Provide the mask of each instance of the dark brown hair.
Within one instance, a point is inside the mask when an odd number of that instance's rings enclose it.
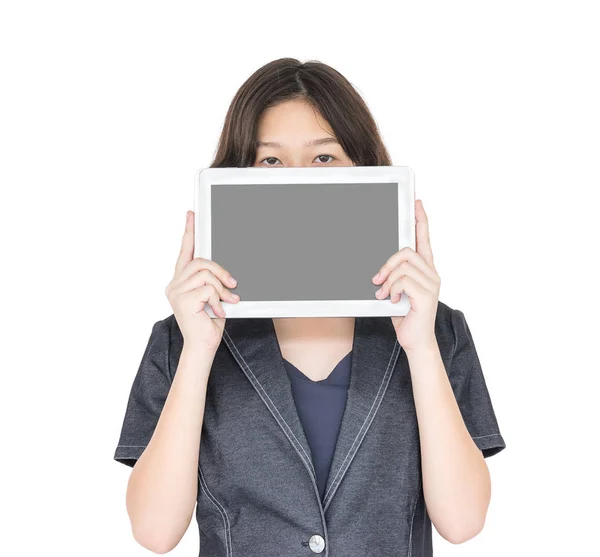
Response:
[[[259,118],[264,110],[284,101],[299,99],[306,101],[328,122],[346,154],[356,166],[391,166],[391,159],[384,145],[375,121],[366,104],[350,82],[336,70],[321,62],[312,60],[303,63],[293,58],[286,57],[269,62],[254,72],[242,85],[235,95],[228,109],[212,167],[248,167],[254,165],[256,154],[257,130]]]

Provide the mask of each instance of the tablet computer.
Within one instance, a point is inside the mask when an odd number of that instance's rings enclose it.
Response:
[[[238,303],[221,302],[227,317],[240,318],[265,317],[333,317],[406,315],[410,307],[408,296],[403,292],[398,302],[375,299],[375,293],[379,287],[370,280],[390,256],[407,245],[415,250],[414,173],[406,166],[345,167],[205,168],[195,174],[195,239],[194,256],[216,261],[237,279],[237,287],[229,289],[241,297]],[[216,317],[208,303],[204,308],[211,317]]]

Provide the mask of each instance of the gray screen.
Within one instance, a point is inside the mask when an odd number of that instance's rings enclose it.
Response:
[[[211,259],[224,267],[239,281],[234,291],[242,301],[345,300],[376,300],[374,293],[379,287],[370,280],[389,257],[399,250],[398,201],[398,183],[324,184],[289,184],[215,185],[211,186],[212,206],[212,232]]]

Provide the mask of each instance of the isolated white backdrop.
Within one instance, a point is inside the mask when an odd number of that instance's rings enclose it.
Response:
[[[600,45],[593,2],[327,2],[244,2],[40,1],[3,2],[0,9],[1,88],[0,119],[2,282],[2,457],[1,461],[2,555],[129,556],[150,554],[132,539],[124,502],[129,469],[112,460],[129,392],[153,323],[172,313],[164,293],[178,253],[186,209],[192,209],[194,172],[210,164],[229,102],[242,82],[263,63],[284,56],[324,61],[343,73],[358,89],[373,112],[395,164],[414,168],[417,194],[429,214],[433,251],[442,282],[441,301],[466,313],[508,449],[488,460],[494,489],[486,527],[478,537],[455,547],[434,533],[437,556],[590,555],[597,551],[598,462],[594,455],[598,436],[598,216],[600,125],[598,72]],[[196,555],[199,546],[196,520],[172,555]]]

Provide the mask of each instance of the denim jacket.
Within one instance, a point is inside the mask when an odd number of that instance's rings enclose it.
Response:
[[[200,554],[204,557],[251,557],[255,556],[302,557],[319,553],[325,557],[427,557],[433,555],[431,522],[426,509],[422,485],[419,435],[408,360],[396,337],[390,317],[357,317],[355,322],[351,378],[344,412],[323,502],[319,496],[311,452],[300,421],[271,318],[228,319],[209,375],[199,455],[196,518],[199,526]],[[488,457],[505,448],[470,331],[463,313],[438,301],[435,332],[441,356],[466,426],[476,446]],[[132,467],[150,440],[177,368],[184,341],[173,314],[155,324],[131,389],[120,437],[113,458]]]

